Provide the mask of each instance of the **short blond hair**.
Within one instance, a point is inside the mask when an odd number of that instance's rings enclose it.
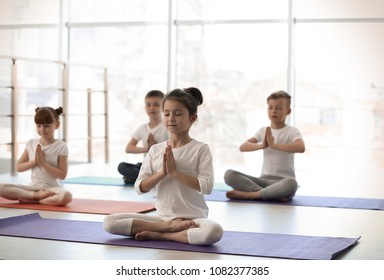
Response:
[[[282,90],[280,90],[275,92],[274,92],[267,97],[267,102],[272,99],[273,100],[281,98],[283,98],[287,99],[289,107],[291,104],[291,96],[286,92]]]

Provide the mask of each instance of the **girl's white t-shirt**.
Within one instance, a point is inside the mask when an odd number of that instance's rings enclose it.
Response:
[[[66,143],[61,140],[57,140],[53,143],[49,145],[43,145],[40,143],[40,139],[32,139],[27,142],[26,148],[28,152],[29,161],[30,160],[35,158],[36,149],[38,144],[40,144],[45,156],[46,161],[53,166],[58,167],[59,156],[68,156],[68,148]],[[63,185],[61,180],[57,178],[52,176],[44,169],[36,165],[31,172],[31,185],[35,186],[52,187],[62,187]]]
[[[198,218],[206,218],[208,215],[208,208],[203,194],[208,194],[212,192],[214,180],[214,172],[211,153],[208,145],[204,143],[192,139],[189,143],[181,147],[172,149],[178,171],[191,176],[197,177],[199,182],[201,191],[199,192],[185,185],[176,179],[168,176],[163,179],[156,185],[155,189],[157,192],[157,199],[155,205],[159,216],[165,220],[171,220],[177,218],[185,218],[189,219]],[[140,185],[142,180],[162,170],[163,166],[163,157],[166,147],[166,141],[152,146],[143,162],[138,178],[135,183],[135,189],[141,195]]]

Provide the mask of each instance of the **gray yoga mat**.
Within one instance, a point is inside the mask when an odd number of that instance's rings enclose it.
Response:
[[[360,237],[354,238],[309,236],[263,233],[229,231],[225,231],[223,238],[215,244],[210,246],[199,246],[167,241],[137,241],[131,238],[122,237],[110,234],[104,231],[102,223],[97,222],[57,219],[49,219],[43,218],[37,213],[1,219],[0,220],[0,235],[8,236],[34,238],[65,241],[124,246],[187,251],[206,253],[242,255],[264,257],[298,259],[323,260],[332,259],[339,253],[356,244]]]

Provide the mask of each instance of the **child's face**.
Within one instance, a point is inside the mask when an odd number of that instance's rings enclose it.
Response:
[[[151,118],[156,118],[161,117],[161,108],[162,98],[158,97],[147,97],[145,100],[145,108],[147,115]]]
[[[188,109],[181,102],[174,100],[166,100],[164,104],[164,111],[163,109],[164,117],[164,124],[166,128],[170,133],[177,134],[188,133],[191,126],[196,119],[197,115],[190,116]]]
[[[36,130],[39,136],[44,140],[49,141],[53,139],[54,137],[55,130],[59,127],[59,122],[53,122],[49,124],[36,124]]]
[[[279,98],[277,99],[270,99],[268,102],[268,116],[271,121],[272,124],[278,125],[285,124],[285,120],[287,116],[288,115],[289,115],[291,111],[288,100],[285,98]]]

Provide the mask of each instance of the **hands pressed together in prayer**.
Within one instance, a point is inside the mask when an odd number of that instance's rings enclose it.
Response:
[[[173,154],[172,149],[170,145],[167,145],[165,152],[163,156],[163,172],[165,176],[168,175],[173,175],[176,170],[176,162]]]
[[[285,152],[294,153],[301,153],[305,151],[305,147],[304,143],[302,139],[298,139],[291,143],[285,144],[279,144],[275,143],[275,140],[272,134],[272,131],[270,127],[266,127],[266,131],[261,145],[262,149],[269,148]]]
[[[148,150],[155,144],[157,143],[155,140],[155,138],[153,134],[151,132],[148,136],[147,142]]]
[[[274,140],[274,136],[273,138],[272,132],[270,127],[267,127],[266,130],[262,144],[262,145],[264,149],[269,147],[273,147],[275,143]]]
[[[40,144],[38,144],[36,149],[35,158],[35,164],[38,166],[43,167],[43,163],[45,162],[45,156]]]

